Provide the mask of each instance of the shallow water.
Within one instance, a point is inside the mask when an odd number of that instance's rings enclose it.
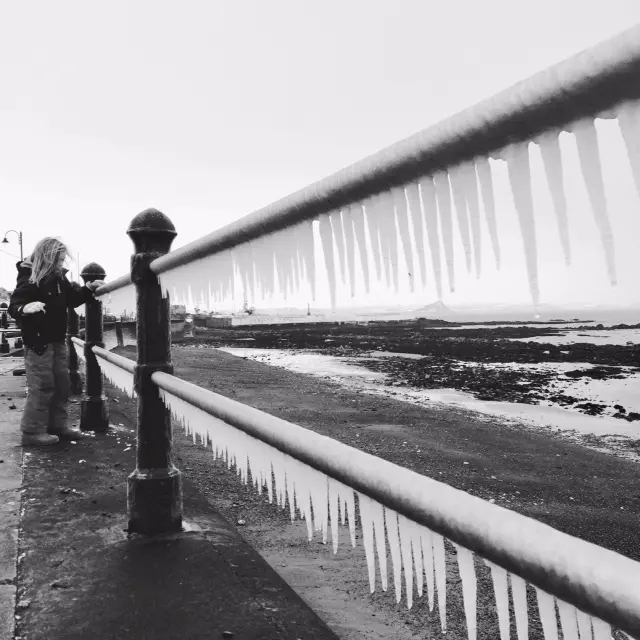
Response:
[[[635,439],[640,437],[640,422],[629,422],[608,416],[590,416],[573,409],[564,407],[477,400],[470,394],[452,389],[425,390],[402,387],[388,387],[384,385],[386,375],[357,365],[358,358],[310,353],[306,351],[220,347],[222,351],[287,369],[331,380],[349,388],[425,406],[435,403],[454,406],[481,413],[516,420],[526,425],[551,427],[556,429],[576,431],[583,434],[628,436]],[[640,374],[635,373],[622,380],[585,380],[557,379],[555,389],[560,392],[574,393],[592,402],[621,403],[627,410],[640,412]],[[591,364],[567,363],[545,363],[519,366],[531,369],[563,371],[590,368]],[[492,366],[514,368],[514,364],[499,364]],[[386,357],[400,355],[383,352]],[[377,356],[381,352],[371,352]]]

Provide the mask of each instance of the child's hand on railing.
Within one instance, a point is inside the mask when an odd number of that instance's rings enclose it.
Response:
[[[94,280],[96,281],[89,282],[85,285],[89,290],[93,292],[94,291],[101,286],[105,285],[105,282],[102,280]]]
[[[23,306],[21,310],[23,314],[32,314],[40,312],[46,312],[45,303],[38,301],[27,303],[27,304]]]

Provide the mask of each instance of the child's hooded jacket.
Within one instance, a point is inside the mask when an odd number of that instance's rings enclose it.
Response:
[[[70,282],[65,276],[67,269],[51,274],[37,285],[28,281],[32,272],[31,261],[25,260],[17,263],[18,276],[16,286],[10,300],[9,313],[15,320],[21,331],[24,345],[42,355],[49,343],[65,341],[67,331],[67,309],[78,307],[92,298],[92,292],[85,286]],[[46,311],[32,314],[23,314],[22,309],[27,303],[38,301],[46,304]]]

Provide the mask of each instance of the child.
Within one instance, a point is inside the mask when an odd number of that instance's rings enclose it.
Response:
[[[46,237],[38,242],[31,256],[17,265],[18,273],[17,284],[10,300],[9,312],[20,328],[25,349],[25,369],[28,392],[21,424],[23,445],[44,445],[55,444],[61,439],[70,440],[79,439],[85,435],[67,426],[67,404],[70,394],[70,385],[68,373],[68,351],[66,343],[67,321],[67,309],[79,306],[92,298],[94,290],[105,283],[96,280],[83,287],[66,279],[63,264],[68,253],[66,246],[56,238]]]

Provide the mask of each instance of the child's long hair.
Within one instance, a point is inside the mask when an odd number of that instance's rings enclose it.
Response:
[[[45,237],[37,243],[29,259],[32,264],[32,272],[29,281],[37,285],[47,278],[59,269],[59,259],[61,255],[68,254],[68,249],[59,239],[51,237]]]

